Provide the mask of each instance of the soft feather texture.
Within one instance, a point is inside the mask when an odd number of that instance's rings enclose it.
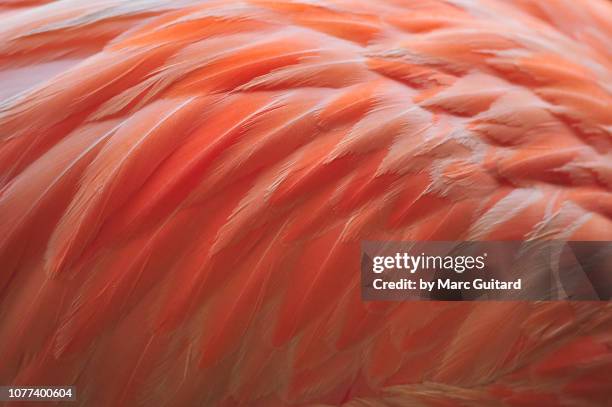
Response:
[[[0,1],[0,251],[0,384],[76,385],[79,405],[195,405],[498,406],[603,405],[612,398],[612,309],[608,303],[363,303],[359,296],[359,242],[365,239],[533,239],[612,240],[612,5],[602,0],[571,0],[275,1],[115,0],[7,1]]]

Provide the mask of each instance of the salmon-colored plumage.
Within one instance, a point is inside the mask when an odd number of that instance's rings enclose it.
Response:
[[[612,308],[608,302],[365,302],[360,299],[360,242],[366,240],[513,240],[517,239],[612,240],[612,4],[602,0],[552,0],[286,1],[106,0],[0,1],[0,385],[75,385],[78,405],[97,406],[288,406],[604,406],[612,400]]]

